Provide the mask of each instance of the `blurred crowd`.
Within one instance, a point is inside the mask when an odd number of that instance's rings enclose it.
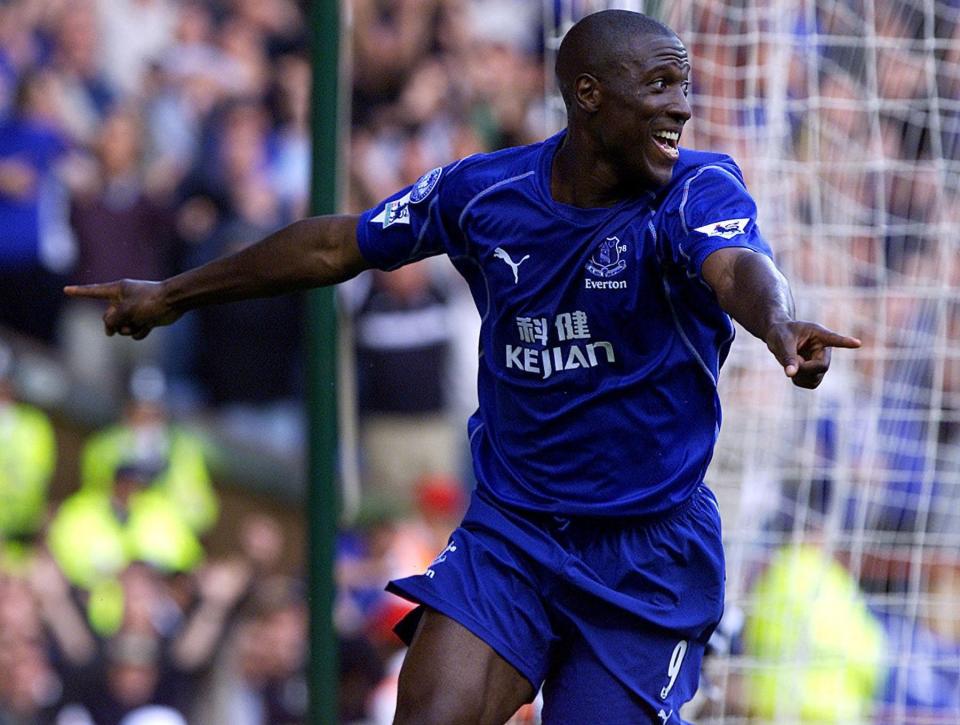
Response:
[[[834,355],[834,367],[816,396],[797,395],[782,386],[760,351],[735,350],[724,371],[725,424],[711,472],[713,485],[729,476],[727,504],[742,507],[729,557],[731,607],[718,647],[731,658],[715,674],[720,692],[713,712],[774,722],[954,723],[960,720],[960,616],[954,604],[960,597],[960,346],[960,269],[956,231],[960,218],[960,118],[956,101],[960,72],[960,9],[955,2],[798,2],[788,7],[757,1],[744,14],[737,3],[675,2],[670,14],[693,57],[693,146],[728,151],[739,161],[758,200],[760,221],[796,289],[801,313],[862,338],[865,345],[852,356]]]
[[[181,723],[256,725],[306,723],[308,602],[302,552],[290,552],[290,535],[279,518],[251,506],[225,520],[202,438],[173,419],[165,402],[165,378],[158,368],[137,368],[119,421],[86,436],[78,455],[64,461],[54,420],[42,409],[19,400],[14,383],[18,362],[10,347],[0,343],[0,593],[0,722],[4,725],[174,725]],[[387,580],[424,570],[443,547],[464,512],[467,492],[460,479],[440,473],[422,473],[408,486],[409,502],[402,506],[396,497],[371,497],[358,518],[338,534],[335,573],[337,592],[334,618],[339,638],[340,723],[390,723],[403,647],[391,628],[412,606],[382,589]],[[78,488],[57,502],[49,495],[55,470],[73,466]]]
[[[0,501],[0,650],[0,722],[13,725],[56,722],[68,724],[220,722],[301,722],[306,702],[278,689],[303,683],[306,598],[301,578],[279,566],[286,541],[280,524],[265,514],[252,514],[231,525],[225,554],[215,555],[207,550],[207,538],[217,524],[220,505],[199,440],[169,419],[163,400],[164,380],[158,369],[138,369],[121,421],[90,434],[75,461],[61,460],[54,421],[41,409],[19,401],[13,385],[17,362],[9,347],[0,345]],[[49,487],[55,469],[74,464],[79,488],[57,504],[50,502]],[[230,707],[250,713],[246,720],[232,718]]]
[[[0,3],[0,725],[288,724],[305,722],[307,587],[285,523],[262,513],[225,521],[223,493],[205,441],[187,421],[213,422],[238,441],[296,457],[303,455],[303,297],[294,295],[203,309],[137,343],[101,334],[101,305],[62,297],[61,285],[130,278],[160,279],[248,244],[309,211],[311,66],[306,4],[297,0],[5,0]],[[840,367],[800,422],[778,418],[773,424],[802,455],[761,474],[742,465],[772,447],[767,430],[751,435],[771,404],[801,409],[782,389],[774,366],[754,367],[735,352],[725,370],[726,427],[711,474],[720,482],[739,445],[755,445],[734,464],[737,486],[776,491],[749,515],[756,531],[741,588],[714,640],[701,693],[700,711],[777,722],[956,722],[960,717],[960,560],[960,370],[957,242],[960,147],[960,20],[954,3],[884,2],[803,2],[784,14],[772,3],[686,1],[664,5],[664,14],[691,49],[693,119],[683,145],[733,153],[760,203],[761,219],[794,283],[828,293],[807,296],[808,313],[865,340],[854,367]],[[340,721],[390,723],[402,650],[390,627],[410,606],[382,590],[385,580],[424,569],[441,550],[462,512],[470,480],[463,421],[475,403],[476,317],[466,291],[446,264],[432,259],[391,273],[368,272],[339,291],[353,368],[362,507],[338,538],[336,626],[340,636]],[[574,16],[603,3],[534,3],[517,0],[351,0],[344,5],[352,79],[345,211],[359,212],[439,165],[473,153],[537,140],[556,127],[544,95],[551,48],[543,19],[565,6]],[[18,351],[39,345],[61,364],[67,381],[117,413],[109,427],[86,425],[78,453],[63,446],[63,414],[22,401]]]

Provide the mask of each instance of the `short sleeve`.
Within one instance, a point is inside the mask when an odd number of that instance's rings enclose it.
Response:
[[[361,214],[356,231],[360,252],[369,264],[378,269],[389,271],[424,258],[445,253],[455,253],[460,246],[458,229],[448,221],[457,217],[446,200],[451,196],[445,187],[451,184],[450,175],[455,164],[447,167],[438,167],[426,173],[412,185],[398,192]]]
[[[674,262],[687,268],[689,273],[699,277],[703,263],[709,255],[721,248],[732,247],[743,247],[772,257],[771,248],[761,234],[757,224],[757,205],[747,190],[737,167],[732,164],[703,166],[683,184],[676,213],[668,215],[664,253]]]

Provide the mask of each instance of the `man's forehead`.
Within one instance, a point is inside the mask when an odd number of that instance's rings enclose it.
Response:
[[[677,65],[688,71],[690,67],[689,55],[684,45],[677,37],[657,36],[652,37],[648,36],[638,40],[630,51],[631,56],[630,60],[635,63],[642,69],[646,69],[666,65]]]

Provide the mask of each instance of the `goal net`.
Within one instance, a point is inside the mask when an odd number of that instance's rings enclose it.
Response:
[[[706,680],[688,717],[697,723],[805,722],[960,723],[960,203],[960,4],[954,0],[678,0],[628,3],[546,2],[546,64],[564,30],[583,13],[605,6],[644,10],[676,29],[692,55],[692,115],[682,145],[730,153],[739,163],[760,209],[760,226],[794,287],[799,315],[864,340],[862,350],[835,352],[831,372],[817,393],[792,388],[763,345],[742,331],[721,377],[725,419],[708,481],[719,495],[724,516],[728,574],[727,616],[705,668]]]

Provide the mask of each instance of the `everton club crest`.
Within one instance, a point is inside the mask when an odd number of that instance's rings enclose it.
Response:
[[[625,269],[626,261],[621,257],[627,250],[627,246],[616,237],[609,237],[604,240],[585,266],[586,271],[596,277],[607,279],[617,275]]]

